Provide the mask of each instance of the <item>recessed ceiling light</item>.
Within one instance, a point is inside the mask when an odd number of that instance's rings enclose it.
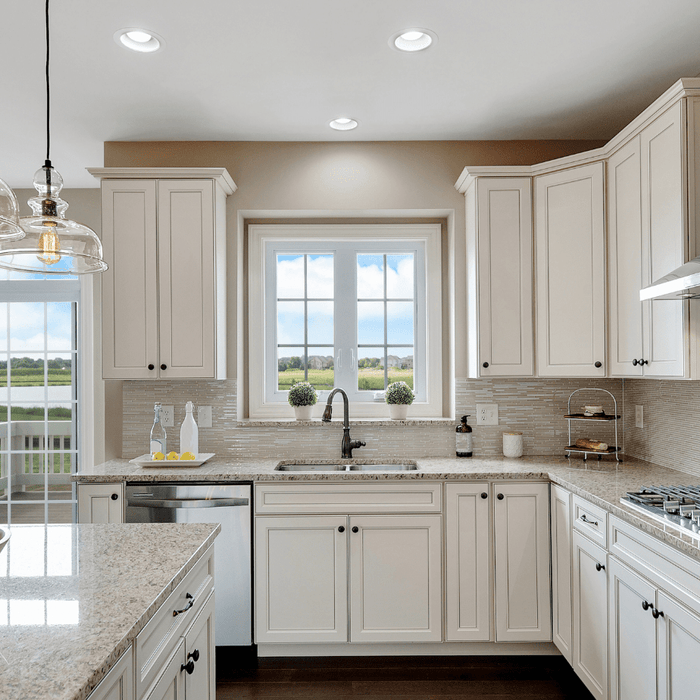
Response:
[[[356,120],[348,118],[339,118],[332,120],[329,124],[330,127],[336,130],[343,131],[355,129],[358,126],[358,122]]]
[[[154,52],[159,50],[164,44],[164,40],[152,32],[137,28],[128,28],[117,31],[114,36],[115,41],[120,45],[131,50],[144,53]]]
[[[437,35],[431,30],[414,28],[403,31],[392,36],[389,43],[393,47],[404,52],[416,52],[424,50],[431,46],[437,39]]]

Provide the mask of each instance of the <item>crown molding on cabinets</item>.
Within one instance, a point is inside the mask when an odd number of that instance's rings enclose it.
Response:
[[[228,196],[237,191],[237,186],[226,168],[155,168],[151,167],[139,168],[120,168],[87,168],[87,171],[97,179],[149,179],[153,180],[162,179],[211,179],[217,182]]]

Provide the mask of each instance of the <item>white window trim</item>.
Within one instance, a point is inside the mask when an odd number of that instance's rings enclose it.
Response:
[[[320,244],[330,238],[346,239],[367,238],[397,242],[403,240],[421,242],[425,249],[426,317],[426,401],[414,402],[410,415],[414,418],[434,418],[443,416],[442,339],[442,275],[441,224],[250,224],[248,229],[248,416],[252,419],[291,418],[291,409],[287,404],[265,400],[265,361],[266,335],[270,322],[262,323],[256,321],[265,318],[265,253],[267,245],[294,240]],[[386,419],[388,411],[384,403],[351,402],[353,418]],[[319,401],[314,409],[313,420],[321,417],[325,401]]]

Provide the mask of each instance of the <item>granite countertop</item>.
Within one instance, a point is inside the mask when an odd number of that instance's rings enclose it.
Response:
[[[81,700],[86,698],[174,589],[213,543],[221,526],[209,524],[156,524],[100,525],[17,525],[12,527],[12,537],[0,555],[0,697],[4,700]]]
[[[74,480],[85,483],[96,482],[213,481],[252,481],[259,482],[280,481],[334,481],[439,480],[443,481],[466,480],[482,480],[489,481],[506,479],[547,480],[560,485],[695,558],[700,560],[700,542],[638,512],[619,502],[629,492],[650,485],[695,485],[700,483],[700,477],[630,458],[621,463],[608,459],[604,460],[556,457],[490,458],[437,458],[364,460],[355,458],[347,463],[370,463],[416,462],[418,470],[402,472],[275,472],[274,467],[281,462],[326,463],[341,460],[239,459],[216,456],[199,468],[158,467],[154,468],[140,468],[125,459],[112,460],[73,476]]]

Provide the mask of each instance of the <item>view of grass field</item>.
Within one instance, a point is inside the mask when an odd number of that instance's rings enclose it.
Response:
[[[12,368],[10,378],[11,382],[11,386],[17,387],[30,386],[44,386],[44,368]],[[48,386],[66,386],[71,384],[72,377],[72,373],[70,369],[58,369],[48,368]],[[7,384],[7,369],[0,369],[0,386]]]
[[[377,391],[384,390],[384,369],[372,368],[359,368],[358,373],[358,390]],[[310,370],[308,372],[308,381],[318,390],[332,390],[334,386],[334,370]],[[278,390],[289,390],[293,384],[304,380],[304,369],[288,369],[278,373]],[[413,389],[413,369],[407,369],[389,368],[388,373],[388,382],[404,381]]]

